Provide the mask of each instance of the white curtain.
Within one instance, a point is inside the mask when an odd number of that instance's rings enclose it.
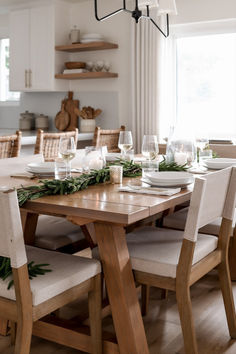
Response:
[[[167,78],[168,67],[170,63],[167,59],[169,56],[170,39],[166,39],[150,21],[143,19],[138,24],[134,23],[132,29],[132,41],[133,45],[132,52],[132,95],[132,130],[135,144],[134,146],[137,153],[141,152],[141,147],[143,135],[148,134],[156,134],[160,140],[160,119],[170,119],[170,114],[173,115],[173,112],[167,114],[166,110],[168,103],[166,103],[167,97],[167,93],[170,89],[170,77]],[[171,107],[173,103],[171,99]],[[165,26],[163,23],[161,26]]]

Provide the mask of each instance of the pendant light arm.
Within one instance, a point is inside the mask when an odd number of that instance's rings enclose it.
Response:
[[[148,17],[148,18],[155,26],[164,36],[166,39],[169,35],[169,16],[170,15],[166,14],[166,33],[163,31],[151,17]],[[145,17],[144,15],[143,17]]]
[[[124,11],[130,13],[132,13],[132,11],[126,9],[126,0],[123,0],[123,8],[121,8],[113,12],[102,17],[99,17],[98,14],[98,9],[97,0],[94,0],[95,13],[95,17],[98,21],[102,21],[107,19],[115,15]]]

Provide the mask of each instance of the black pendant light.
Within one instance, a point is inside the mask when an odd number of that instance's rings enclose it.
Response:
[[[176,14],[176,9],[175,0],[140,0],[135,0],[135,7],[133,11],[127,9],[126,0],[123,0],[123,7],[117,10],[102,17],[98,17],[98,6],[97,1],[99,0],[94,0],[95,16],[98,21],[103,21],[121,12],[125,12],[130,13],[135,20],[137,24],[141,18],[147,19],[151,21],[157,29],[161,32],[163,36],[167,38],[169,35],[169,13],[173,13]],[[164,14],[166,18],[166,27],[165,31],[161,29],[159,25],[154,21],[152,17],[150,17],[150,7],[160,7],[159,15]],[[143,11],[143,7],[146,7],[145,11]],[[142,7],[140,7],[140,2]],[[163,4],[159,3],[162,2]]]

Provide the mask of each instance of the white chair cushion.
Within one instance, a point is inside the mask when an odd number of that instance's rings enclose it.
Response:
[[[127,242],[133,269],[153,274],[175,278],[181,247],[182,246],[183,232],[175,230],[171,230],[162,228],[145,227],[127,235]],[[216,249],[218,242],[218,238],[211,235],[204,235],[198,234],[198,240],[195,247],[193,260],[193,264],[198,262]],[[98,246],[92,250],[92,258],[99,259]]]
[[[38,219],[38,222],[35,235],[35,246],[42,248],[51,250],[55,250],[81,240],[84,239],[84,235],[79,226],[75,225],[63,218],[59,217],[40,215]]]
[[[188,209],[189,208],[184,208],[164,218],[163,222],[163,226],[167,228],[175,229],[180,230],[184,230],[187,217]],[[200,229],[199,230],[200,233],[219,236],[219,233],[222,219],[221,218],[217,218],[216,220],[211,223],[206,225]],[[233,227],[235,224],[236,214],[235,214],[233,222]],[[233,234],[233,230],[232,228],[231,237]]]
[[[160,228],[146,227],[136,231],[127,235],[127,242],[133,269],[152,274],[174,278],[176,277],[176,272],[183,239],[183,232],[175,230],[166,229]],[[198,234],[198,239],[196,243],[193,260],[193,264],[198,262],[216,249],[218,242],[218,238],[214,236]]]
[[[45,250],[30,246],[26,246],[26,249],[28,262],[33,261],[38,264],[42,264],[46,263],[50,264],[47,268],[53,271],[44,275],[40,275],[30,281],[32,293],[32,297],[33,305],[35,306],[75,286],[80,284],[101,272],[101,266],[99,261],[87,258],[64,254],[56,252]],[[11,278],[9,277],[4,281],[0,278],[0,296],[13,300],[15,300],[15,291],[13,286],[9,291],[7,288],[8,283]]]

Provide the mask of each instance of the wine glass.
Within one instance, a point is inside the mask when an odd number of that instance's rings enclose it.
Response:
[[[122,153],[122,158],[124,158],[127,151],[131,150],[133,146],[133,140],[131,131],[121,131],[119,135],[119,137],[118,146]]]
[[[62,137],[60,138],[59,147],[59,153],[62,159],[64,160],[66,168],[66,178],[70,178],[71,176],[71,168],[70,161],[75,157],[76,151],[76,146],[75,141],[73,137]]]
[[[158,144],[157,137],[156,135],[144,135],[143,139],[142,148],[142,153],[146,158],[148,161],[155,160],[157,157],[159,152],[159,148]]]

